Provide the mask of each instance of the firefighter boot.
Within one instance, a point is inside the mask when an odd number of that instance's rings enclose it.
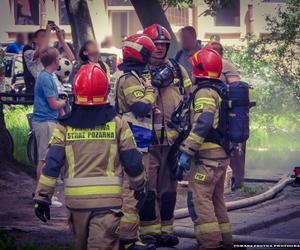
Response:
[[[160,235],[156,246],[159,247],[173,247],[179,244],[179,240],[177,236],[173,234],[164,234],[164,233]]]
[[[145,244],[140,241],[134,241],[126,240],[128,241],[122,240],[120,240],[120,250],[154,250],[156,249],[154,245],[152,244]]]

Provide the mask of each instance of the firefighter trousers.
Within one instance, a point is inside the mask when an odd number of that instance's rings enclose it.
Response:
[[[140,211],[140,235],[157,234],[165,233],[168,234],[172,234],[173,232],[174,211],[176,202],[176,195],[177,181],[172,179],[169,166],[167,161],[167,157],[170,149],[170,146],[155,145],[150,147],[149,152],[149,161],[146,166],[146,170],[148,178],[148,195],[146,201]]]
[[[106,213],[102,212],[86,211],[74,211],[70,211],[69,224],[71,229],[75,235],[76,241],[75,245],[77,250],[119,250],[119,239],[118,232],[120,220],[120,216],[113,212],[107,211]]]
[[[135,241],[139,240],[139,220],[140,222],[139,216],[139,212],[136,207],[137,203],[137,201],[134,197],[134,191],[130,189],[128,177],[125,172],[124,177],[123,187],[123,191],[122,195],[123,199],[122,211],[123,215],[121,219],[119,235],[121,240],[130,241]],[[148,165],[149,157],[149,153],[147,152],[143,152],[143,165],[146,166]],[[148,180],[148,178],[146,175],[146,179]]]
[[[119,234],[120,240],[130,240],[134,241],[138,240],[139,218],[138,212],[136,206],[137,202],[135,198],[134,197],[134,190],[130,189],[128,177],[126,173],[124,175],[123,189],[122,198],[123,199],[122,210],[123,215],[121,219],[120,226]]]
[[[191,170],[189,178],[188,203],[188,207],[190,215],[194,223],[195,234],[199,245],[199,249],[205,249],[216,248],[223,244],[224,249],[231,249],[233,246],[231,228],[224,199],[224,184],[226,173],[226,168],[230,160],[219,160],[215,161],[211,160],[200,160],[196,163],[192,160]]]

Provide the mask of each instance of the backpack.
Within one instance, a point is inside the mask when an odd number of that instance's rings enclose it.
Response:
[[[215,90],[219,95],[222,99],[219,112],[219,122],[217,128],[212,128],[209,133],[204,142],[211,142],[216,143],[222,146],[229,155],[232,150],[232,144],[237,144],[246,142],[249,137],[250,126],[249,125],[249,112],[252,104],[249,99],[249,92],[250,86],[247,82],[239,81],[235,82],[228,85],[219,80],[212,82],[204,82],[198,85],[198,86],[191,96],[191,105],[194,105],[194,101],[196,93],[200,90],[204,88],[209,88]]]
[[[195,97],[198,91],[205,88],[214,89],[222,99],[219,111],[219,122],[217,127],[211,129],[204,142],[210,142],[218,144],[223,147],[227,154],[230,154],[233,149],[231,145],[246,142],[249,137],[249,112],[251,107],[256,105],[254,102],[250,102],[249,97],[249,91],[250,87],[248,83],[240,81],[235,82],[230,85],[225,84],[221,81],[217,80],[213,82],[203,82],[197,86],[197,87],[190,95],[188,99],[184,99],[177,107],[171,118],[171,126],[184,126],[180,129],[184,135],[181,138],[181,143],[188,135],[191,129],[191,107],[194,106]],[[183,112],[188,109],[184,116],[182,116]]]

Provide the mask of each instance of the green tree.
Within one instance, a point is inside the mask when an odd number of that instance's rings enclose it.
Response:
[[[254,60],[262,60],[272,66],[273,73],[279,78],[282,83],[293,88],[293,92],[300,101],[300,49],[299,51],[300,43],[300,0],[288,0],[283,7],[279,8],[275,16],[266,16],[267,29],[271,33],[267,36],[253,41],[249,43],[249,50],[248,48],[249,56]]]
[[[88,6],[87,0],[65,0],[65,3],[69,21],[71,26],[72,34],[72,38],[74,45],[76,51],[78,51],[85,41],[90,40],[94,40],[95,36],[91,18]]]

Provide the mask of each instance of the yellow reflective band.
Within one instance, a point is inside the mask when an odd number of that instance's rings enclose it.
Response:
[[[80,97],[78,96],[77,98],[79,102],[86,102],[89,100],[85,97]]]
[[[185,88],[190,87],[192,84],[191,80],[189,79],[185,79],[183,82]]]
[[[217,144],[208,142],[205,142],[201,145],[200,150],[212,149],[221,148],[221,146]]]
[[[143,92],[144,92],[144,87],[141,85],[135,85],[131,86],[123,90],[124,95],[126,96],[133,93],[135,91],[139,90]]]
[[[175,130],[167,130],[169,131],[165,131],[165,135],[167,138],[171,138],[176,137],[178,136],[178,132]],[[158,137],[159,136],[160,138],[161,134],[161,130],[157,130],[155,131]]]
[[[116,144],[111,144],[110,147],[109,155],[106,171],[107,176],[114,176],[115,174],[114,172],[115,160],[117,156],[117,152],[118,148]]]
[[[55,187],[56,183],[56,178],[50,177],[48,177],[42,174],[39,179],[39,181],[40,183],[49,187]]]
[[[167,233],[172,234],[173,232],[173,225],[162,225],[161,227],[161,231]]]
[[[95,102],[104,102],[104,98],[102,97],[94,97],[93,100]]]
[[[74,153],[72,146],[73,145],[67,145],[65,148],[67,162],[68,164],[68,176],[69,178],[73,178],[74,176],[74,170],[75,166]]]
[[[123,212],[123,215],[121,219],[122,222],[133,223],[139,223],[139,216],[136,214],[127,213]]]
[[[166,131],[166,134],[168,138],[172,138],[178,136],[178,132],[175,130],[170,130]]]
[[[68,196],[75,196],[94,195],[106,195],[117,194],[121,194],[122,190],[122,187],[120,186],[88,186],[86,187],[66,187],[64,191],[65,195]]]
[[[208,72],[208,76],[213,77],[217,77],[220,75],[218,73],[214,72]]]
[[[194,177],[194,179],[200,181],[204,181],[206,179],[206,175],[200,173],[196,173]]]
[[[137,98],[141,98],[145,96],[144,92],[140,90],[137,90],[133,92],[133,95]]]
[[[123,44],[123,46],[126,46],[134,49],[138,51],[139,53],[143,48],[143,46],[134,42],[128,41],[124,41]]]
[[[211,105],[215,107],[216,106],[215,101],[213,98],[197,98],[195,101],[195,108],[199,105],[203,104],[201,105],[206,104]]]
[[[157,233],[161,233],[161,225],[159,224],[154,224],[156,225],[144,226],[140,226],[140,233],[144,235],[149,234]]]
[[[147,101],[152,104],[153,102],[154,104],[155,100],[153,96],[153,93],[149,94],[148,92],[144,98],[145,101]]]
[[[52,134],[51,139],[50,138],[49,144],[52,144],[56,138],[57,139],[61,141],[62,142],[66,141],[65,140],[65,137],[63,133],[57,128],[55,128]]]
[[[112,185],[122,185],[122,179],[121,177],[111,176],[102,176],[98,177],[94,177],[74,178],[70,178],[64,179],[65,186],[68,187],[88,186],[100,186],[105,185],[103,186]]]
[[[204,138],[200,136],[199,136],[196,134],[192,132],[190,132],[189,137],[188,135],[187,139],[192,141],[198,144],[201,144],[203,142]]]
[[[221,231],[221,233],[231,233],[231,227],[230,223],[222,223],[220,224],[219,224]]]
[[[66,137],[66,141],[71,141],[92,140],[112,140],[116,139],[116,123],[114,122],[109,122],[102,126],[97,126],[96,128],[92,129],[80,129],[68,127]]]
[[[220,229],[219,224],[216,222],[211,222],[213,223],[209,223],[201,224],[196,226],[196,232],[199,234],[203,234],[216,233],[221,232]]]
[[[125,131],[121,136],[121,141],[124,141],[132,137],[133,137],[133,136],[132,132],[130,128],[126,129]]]

